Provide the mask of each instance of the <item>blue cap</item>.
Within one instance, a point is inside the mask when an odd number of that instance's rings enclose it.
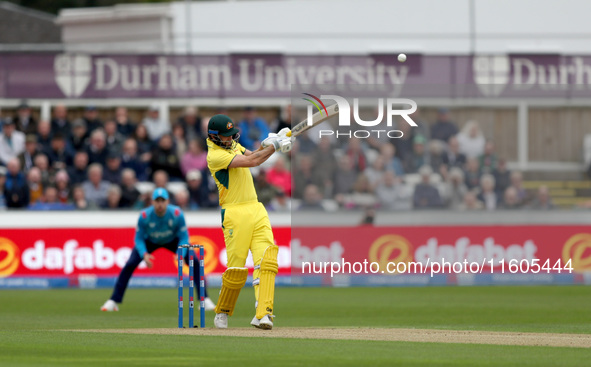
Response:
[[[163,188],[156,188],[153,192],[152,196],[152,200],[155,200],[159,198],[164,198],[162,199],[168,200],[169,199],[169,195],[167,190]]]

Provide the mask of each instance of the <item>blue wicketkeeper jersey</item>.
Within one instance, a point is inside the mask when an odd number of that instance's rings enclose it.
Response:
[[[172,205],[168,205],[165,215],[160,217],[156,214],[153,205],[142,211],[139,217],[135,237],[135,247],[138,251],[140,256],[143,257],[147,250],[146,245],[146,241],[159,245],[165,244],[173,241],[174,239],[179,238],[179,244],[189,244],[189,239],[188,232],[183,212],[179,207]]]

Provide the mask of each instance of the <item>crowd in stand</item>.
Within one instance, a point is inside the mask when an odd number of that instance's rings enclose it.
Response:
[[[95,106],[87,106],[82,118],[69,121],[67,108],[62,105],[54,106],[51,121],[35,121],[27,103],[21,103],[15,116],[4,116],[0,125],[0,208],[24,208],[40,210],[137,209],[150,205],[149,192],[140,192],[138,182],[151,182],[157,187],[170,187],[170,183],[177,183],[171,201],[189,211],[218,207],[217,188],[207,168],[206,156],[207,118],[199,116],[197,109],[188,106],[180,118],[172,123],[160,117],[159,105],[151,105],[141,121],[131,121],[125,107],[117,107],[110,119],[102,121]],[[534,198],[522,186],[522,174],[517,171],[509,171],[505,160],[497,156],[493,142],[485,137],[476,122],[468,122],[459,132],[457,125],[450,120],[449,111],[440,109],[437,120],[432,124],[422,121],[418,113],[413,116],[420,126],[412,128],[402,120],[394,127],[405,134],[399,139],[374,137],[366,139],[349,139],[319,138],[312,133],[299,136],[290,156],[275,155],[273,160],[253,174],[260,201],[273,211],[289,211],[295,203],[300,210],[327,210],[341,208],[369,208],[393,210],[451,208],[460,210],[537,208],[548,209],[553,207],[547,187],[541,187]],[[291,126],[290,108],[285,108],[275,120],[268,122],[261,118],[253,108],[246,108],[237,124],[241,132],[240,143],[248,149],[256,150],[260,141],[272,132]]]

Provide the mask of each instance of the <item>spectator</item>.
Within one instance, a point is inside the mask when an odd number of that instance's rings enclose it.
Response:
[[[414,128],[404,121],[402,121],[397,124],[399,130],[403,132],[403,136],[400,138],[394,139],[393,143],[396,149],[395,153],[398,158],[403,162],[407,161],[413,154],[415,137],[420,136],[424,139],[424,135],[419,134],[415,134]]]
[[[269,209],[276,212],[287,212],[291,211],[291,200],[284,192],[280,191],[279,191],[275,197],[276,198],[273,198],[269,204]]]
[[[58,170],[67,168],[73,164],[73,156],[69,151],[66,146],[66,142],[61,134],[58,133],[53,136],[51,142],[51,149],[46,152],[49,160],[49,163],[52,169],[57,171]]]
[[[56,173],[55,178],[57,193],[58,201],[63,204],[70,203],[71,199],[71,191],[69,185],[69,176],[65,170],[61,170]]]
[[[359,174],[354,184],[352,193],[347,195],[337,195],[336,199],[339,204],[343,207],[351,209],[356,208],[354,209],[364,208],[370,206],[374,206],[376,203],[376,198],[373,191],[369,181],[367,177],[363,174]]]
[[[2,211],[6,210],[7,204],[7,199],[5,186],[6,184],[6,179],[7,171],[6,167],[2,166],[0,166],[0,211]]]
[[[109,153],[120,155],[122,150],[123,143],[125,139],[123,135],[118,132],[117,127],[117,123],[113,120],[107,120],[104,125],[104,129],[106,138],[106,146]]]
[[[54,186],[50,186],[45,189],[42,198],[43,199],[29,205],[29,210],[71,210],[76,208],[73,204],[68,204],[60,202],[58,196],[58,191]]]
[[[70,131],[70,123],[67,117],[67,109],[64,104],[60,104],[55,106],[54,111],[54,117],[51,122],[50,129],[53,134],[60,133],[64,136],[69,137]],[[42,140],[42,137],[39,138]]]
[[[78,151],[74,157],[74,163],[73,167],[68,167],[68,173],[71,180],[72,184],[76,185],[81,184],[87,179],[88,157],[87,153],[83,151]]]
[[[41,179],[41,172],[38,167],[34,167],[27,173],[27,185],[29,189],[29,204],[35,203],[42,199],[44,191],[44,186]]]
[[[405,210],[412,209],[411,195],[410,193],[393,171],[386,171],[383,176],[383,179],[378,182],[375,192],[379,204],[383,209],[390,210]]]
[[[106,202],[102,206],[103,209],[116,210],[122,208],[121,203],[122,191],[119,186],[115,184],[111,184],[108,189]]]
[[[511,173],[507,167],[507,163],[505,159],[499,159],[498,162],[497,168],[494,170],[493,175],[495,179],[495,191],[501,196],[505,191],[511,184]]]
[[[460,152],[460,148],[457,136],[451,136],[448,141],[448,146],[446,151],[442,157],[442,163],[446,164],[449,168],[456,167],[463,169],[466,163],[466,156]]]
[[[270,123],[270,131],[277,133],[282,129],[287,127],[287,128],[291,129],[292,115],[291,117],[292,112],[292,108],[291,103],[281,109],[280,113],[276,119]]]
[[[249,150],[254,151],[259,147],[260,141],[266,138],[270,132],[270,130],[266,122],[261,118],[256,116],[256,111],[252,107],[248,107],[244,110],[243,119],[239,122],[238,126],[240,130],[240,136],[239,141],[242,146]]]
[[[135,139],[137,143],[137,148],[138,154],[142,157],[141,160],[144,161],[150,161],[151,157],[151,152],[153,148],[153,143],[149,139],[146,127],[141,124],[136,127],[135,133]]]
[[[330,139],[320,139],[318,145],[313,154],[311,159],[314,163],[313,172],[320,185],[325,188],[325,192],[327,196],[332,193],[333,185],[332,179],[333,181],[337,166],[337,161],[334,154],[332,140]],[[301,186],[301,190],[302,192],[306,186]]]
[[[447,207],[453,210],[458,210],[464,201],[464,197],[468,189],[465,184],[464,173],[459,167],[452,167],[449,172],[448,179],[445,183],[444,198]]]
[[[183,178],[182,172],[181,172],[179,159],[174,150],[172,136],[169,134],[164,134],[158,143],[158,147],[153,151],[150,166],[153,172],[160,170],[166,171],[172,180],[178,180]]]
[[[110,153],[107,159],[106,167],[104,168],[103,175],[103,180],[108,182],[112,184],[120,184],[121,176],[121,160],[119,156],[115,154]]]
[[[484,204],[480,201],[477,198],[477,197],[476,193],[472,191],[468,191],[464,196],[463,202],[459,209],[460,210],[464,211],[471,210],[481,210],[484,208]]]
[[[82,119],[75,119],[72,125],[72,134],[70,140],[72,147],[75,151],[80,151],[85,149],[88,144],[88,134],[86,122]]]
[[[48,186],[52,183],[54,178],[53,173],[50,169],[49,165],[49,161],[46,155],[41,153],[35,156],[34,163],[34,167],[39,168],[41,175],[41,180],[44,186]]]
[[[291,196],[292,186],[292,176],[290,171],[286,166],[286,159],[282,156],[278,156],[273,166],[267,173],[267,179],[270,184],[281,189],[287,196]]]
[[[478,160],[475,158],[468,158],[466,165],[465,177],[465,181],[466,187],[470,190],[478,187],[480,183],[480,178],[481,174],[480,173]]]
[[[465,155],[467,159],[472,158],[477,158],[481,156],[484,152],[485,145],[486,141],[484,135],[476,121],[470,120],[472,121],[468,121],[461,131],[457,136],[459,147],[459,151]]]
[[[482,175],[480,182],[480,186],[481,192],[477,195],[478,200],[484,203],[484,208],[487,210],[496,210],[499,200],[499,198],[494,190],[495,186],[494,176],[487,174]]]
[[[185,136],[185,132],[181,125],[175,124],[172,130],[172,135],[174,143],[175,151],[177,156],[182,157],[187,151],[187,142]]]
[[[384,159],[385,169],[389,170],[393,170],[396,176],[403,176],[405,174],[402,162],[396,155],[396,149],[395,145],[388,143],[384,143],[380,148],[380,153],[382,158]]]
[[[32,117],[31,113],[31,109],[28,105],[26,101],[22,101],[18,107],[16,117],[15,115],[13,119],[16,125],[16,129],[26,135],[31,134],[35,134],[37,131],[37,121]]]
[[[143,119],[142,124],[146,128],[148,137],[152,142],[156,142],[165,134],[170,133],[170,124],[166,121],[160,117],[160,106],[157,104],[153,104],[149,106],[147,116]]]
[[[497,166],[497,157],[493,150],[495,150],[493,141],[486,141],[484,153],[479,158],[479,164],[481,172],[486,173],[492,173],[496,170]]]
[[[13,158],[7,162],[7,171],[4,195],[6,198],[6,206],[9,208],[23,208],[29,206],[29,189],[27,185],[25,176],[21,169],[18,158]]]
[[[195,139],[204,140],[207,135],[203,135],[201,131],[201,125],[202,121],[198,114],[198,110],[194,107],[189,106],[185,108],[184,113],[178,120],[177,124],[181,126],[184,132],[184,136],[189,142]]]
[[[519,205],[523,206],[528,204],[530,200],[529,194],[523,186],[523,177],[521,171],[513,171],[510,176],[511,186],[516,189]]]
[[[268,206],[271,201],[278,193],[280,189],[270,184],[267,178],[267,174],[262,168],[255,177],[255,188],[257,195],[258,199],[265,207]]]
[[[17,131],[13,119],[5,119],[3,125],[2,133],[0,135],[0,164],[6,165],[9,160],[16,158],[25,151],[25,135],[22,131]]]
[[[156,188],[167,188],[169,180],[169,177],[166,171],[160,170],[157,171],[153,173],[153,181]]]
[[[439,140],[430,140],[429,143],[429,150],[428,154],[429,162],[431,167],[434,172],[439,172],[440,168],[443,164],[443,160],[444,152],[446,148],[445,143]]]
[[[311,184],[316,186],[316,188],[321,187],[325,187],[321,185],[323,185],[322,178],[318,176],[314,173],[313,168],[312,158],[308,155],[299,155],[296,164],[293,177],[294,179],[294,186],[292,190],[293,197],[299,198],[303,198],[304,192],[306,187]]]
[[[204,207],[210,207],[208,193],[205,186],[203,185],[202,174],[199,170],[194,169],[187,172],[186,177],[190,203],[189,207],[193,209],[198,209]]]
[[[135,173],[136,178],[140,181],[148,181],[148,162],[144,161],[138,154],[137,149],[137,143],[134,138],[130,138],[125,140],[123,144],[123,150],[121,158],[121,166],[123,169],[127,168],[132,169]],[[152,155],[148,153],[150,157]]]
[[[375,189],[382,181],[385,173],[386,172],[385,159],[384,155],[378,155],[374,160],[371,166],[364,171],[364,175],[368,178],[371,187]]]
[[[190,200],[189,192],[185,189],[181,189],[174,194],[174,198],[175,204],[183,210],[197,209],[194,207],[190,207]]]
[[[189,142],[188,151],[182,156],[180,164],[182,173],[185,175],[191,170],[202,170],[207,167],[207,153],[201,140],[194,139]]]
[[[362,144],[360,139],[356,138],[348,139],[348,145],[345,154],[350,158],[353,165],[354,169],[357,173],[363,172],[367,166],[366,158],[363,149]]]
[[[88,181],[85,181],[82,185],[85,197],[89,204],[97,207],[101,207],[105,205],[108,197],[108,191],[111,185],[109,182],[102,180],[103,172],[103,167],[98,163],[92,163],[88,169]]]
[[[121,173],[121,195],[120,206],[123,208],[134,208],[138,203],[141,195],[139,191],[135,186],[136,182],[136,178],[135,171],[130,168],[124,168]]]
[[[50,122],[42,120],[38,124],[37,128],[38,128],[37,134],[38,140],[38,147],[40,151],[47,151],[51,148],[51,144],[52,128]]]
[[[425,139],[422,135],[417,135],[414,139],[413,149],[412,153],[407,155],[403,164],[405,173],[416,173],[426,162]]]
[[[101,166],[105,166],[108,153],[106,145],[106,135],[103,129],[97,129],[91,133],[89,144],[86,149],[88,156],[90,164],[97,163],[101,164]]]
[[[450,120],[450,114],[448,108],[440,108],[438,111],[438,117],[436,121],[431,128],[431,133],[430,138],[434,140],[439,140],[446,144],[450,137],[454,136],[458,133],[458,129],[455,123]]]
[[[117,124],[117,128],[118,132],[126,138],[133,136],[135,129],[135,124],[128,116],[128,112],[126,107],[117,107],[115,113],[115,120]]]
[[[547,210],[554,209],[555,207],[549,194],[549,190],[547,186],[542,185],[538,189],[536,198],[530,206],[530,209],[537,210]]]
[[[309,210],[324,211],[324,208],[322,204],[323,197],[319,189],[316,185],[310,184],[305,187],[302,203],[297,210]]]
[[[350,157],[344,154],[339,160],[338,167],[335,174],[334,183],[334,195],[343,194],[348,194],[352,192],[355,183],[357,179],[357,173],[354,169],[353,164]]]
[[[92,202],[90,202],[86,199],[84,190],[82,186],[78,185],[76,185],[73,189],[73,202],[76,209],[81,210],[88,210],[97,209],[97,205]]]
[[[83,115],[83,119],[86,123],[88,134],[92,134],[96,129],[103,128],[103,122],[99,119],[98,114],[98,109],[94,106],[91,105],[86,107]]]
[[[504,192],[503,196],[503,200],[501,204],[499,205],[499,209],[507,210],[511,210],[520,209],[521,207],[519,203],[519,200],[517,190],[513,187],[507,187]]]
[[[33,167],[34,163],[34,157],[41,152],[38,149],[37,140],[37,136],[33,134],[26,136],[25,141],[25,148],[24,152],[19,155],[19,159],[20,163],[23,168],[23,171],[27,172]]]
[[[421,182],[415,186],[413,201],[413,205],[415,209],[428,209],[441,208],[443,205],[439,192],[430,182],[432,171],[430,166],[425,165],[418,170],[421,177]]]

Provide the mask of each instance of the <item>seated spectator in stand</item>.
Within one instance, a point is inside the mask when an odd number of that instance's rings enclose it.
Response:
[[[41,180],[41,173],[38,167],[34,167],[27,173],[27,185],[29,188],[29,204],[33,204],[41,200],[44,192],[44,186]]]
[[[487,210],[495,210],[499,202],[499,198],[494,189],[495,185],[494,176],[487,174],[482,175],[480,182],[480,192],[477,197],[480,201],[484,203],[484,208]]]
[[[25,151],[25,135],[23,132],[17,131],[14,121],[10,118],[4,120],[1,133],[0,134],[0,165],[6,165],[9,160],[16,158]]]
[[[371,187],[375,189],[382,181],[384,175],[387,170],[385,164],[385,160],[384,155],[378,155],[375,159],[370,167],[369,167],[364,171],[364,175],[368,178]]]
[[[422,136],[424,139],[424,135],[415,132],[415,127],[411,127],[407,122],[400,119],[397,124],[397,129],[403,132],[403,136],[399,138],[393,139],[393,143],[396,149],[395,155],[404,163],[413,152],[414,141],[417,136]]]
[[[79,151],[85,150],[89,142],[89,137],[86,125],[86,122],[82,119],[75,119],[72,125],[72,133],[70,138],[70,142],[73,149],[78,152]]]
[[[154,145],[149,138],[146,127],[142,124],[140,124],[136,127],[135,134],[135,139],[137,143],[137,150],[139,155],[142,156],[142,161],[149,161],[151,158],[151,152],[153,149]]]
[[[259,202],[260,202],[266,207],[277,194],[281,189],[271,184],[267,179],[267,175],[265,170],[261,169],[255,177],[254,181],[255,188]]]
[[[9,208],[26,208],[29,204],[29,190],[24,173],[22,172],[18,158],[14,158],[9,160],[6,167],[7,169],[6,180],[4,192],[6,199],[6,206]]]
[[[121,188],[115,184],[111,184],[108,189],[106,202],[104,202],[101,208],[111,210],[117,210],[122,208],[121,203],[122,192]]]
[[[421,177],[421,182],[416,185],[415,187],[413,199],[413,207],[416,209],[434,209],[441,208],[443,205],[439,192],[430,182],[432,171],[430,166],[425,165],[418,170]]]
[[[42,120],[38,124],[37,139],[38,137],[38,149],[41,151],[48,151],[51,147],[51,140],[52,134],[51,125],[48,121]]]
[[[60,170],[55,174],[55,179],[58,201],[64,204],[71,202],[71,191],[69,185],[69,176],[65,170]]]
[[[470,190],[477,188],[480,184],[480,179],[481,173],[480,173],[478,160],[474,158],[469,158],[466,164],[465,177],[465,181],[466,187]]]
[[[292,176],[290,170],[286,166],[286,157],[279,155],[276,160],[273,166],[267,173],[267,179],[269,183],[281,189],[287,196],[291,196],[292,184]]]
[[[516,188],[519,205],[523,206],[528,204],[531,199],[529,194],[527,190],[523,186],[523,177],[521,171],[513,171],[510,176],[511,185],[510,187]]]
[[[458,210],[464,199],[465,194],[468,190],[464,182],[464,172],[458,167],[452,167],[449,172],[448,179],[445,183],[445,196],[443,199],[447,207],[453,210]]]
[[[20,105],[18,106],[17,113],[13,118],[14,123],[15,122],[17,130],[22,132],[26,135],[32,134],[36,134],[37,130],[37,123],[36,118],[32,117],[31,110],[26,101],[21,101]]]
[[[383,176],[383,179],[379,181],[375,190],[379,205],[386,210],[407,210],[412,209],[412,200],[410,193],[393,171],[386,171]]]
[[[171,131],[171,127],[168,121],[165,121],[160,115],[160,106],[156,103],[152,103],[148,109],[147,116],[143,119],[142,124],[146,128],[149,139],[153,142],[158,141],[163,135],[168,133]]]
[[[292,196],[296,198],[303,198],[304,192],[306,187],[311,184],[317,186],[325,188],[324,184],[321,180],[321,177],[317,176],[313,170],[313,163],[312,158],[308,155],[298,155],[296,161],[296,165],[294,171],[293,177],[294,181],[294,186],[292,189]],[[331,185],[332,183],[332,177],[331,179]]]
[[[350,159],[353,165],[354,170],[358,173],[363,172],[367,166],[367,163],[364,151],[362,145],[361,140],[357,138],[348,139],[348,145],[345,153]]]
[[[494,170],[493,175],[495,178],[495,190],[499,195],[503,195],[506,189],[510,186],[511,182],[511,171],[508,170],[507,163],[505,159],[499,159],[498,164],[496,170]]]
[[[103,129],[97,129],[91,134],[89,144],[86,149],[88,156],[90,164],[98,163],[103,166],[106,164],[106,160],[108,153],[106,145],[106,135]]]
[[[162,170],[159,170],[153,173],[153,182],[156,188],[163,188],[167,189],[167,188],[169,181],[169,176],[166,171]]]
[[[434,172],[439,172],[440,168],[443,164],[443,160],[444,152],[446,148],[445,146],[446,144],[440,140],[432,140],[428,142],[429,149],[428,156],[429,160],[429,164]]]
[[[159,170],[163,170],[167,172],[171,181],[183,180],[183,176],[180,167],[179,157],[177,156],[173,146],[173,141],[170,134],[164,134],[160,139],[158,146],[152,153],[152,158],[150,164],[152,172]]]
[[[239,122],[238,127],[240,130],[240,136],[239,141],[242,146],[251,151],[255,151],[259,146],[260,142],[267,137],[270,132],[269,126],[267,124],[262,118],[256,116],[256,111],[251,106],[244,109],[243,119]]]
[[[350,157],[346,155],[340,157],[334,180],[334,195],[343,194],[348,194],[352,192],[355,183],[357,179],[358,174],[355,170],[352,162]]]
[[[45,154],[41,153],[36,156],[34,160],[34,167],[39,168],[41,175],[41,180],[44,186],[48,186],[53,183],[54,179],[54,171],[50,169],[49,164],[49,160]]]
[[[187,151],[187,143],[184,130],[179,124],[175,124],[172,129],[173,145],[177,156],[182,157]]]
[[[284,192],[280,191],[279,191],[275,197],[269,204],[268,209],[272,211],[279,212],[289,212],[291,209],[291,200]]]
[[[87,179],[88,157],[87,153],[84,151],[78,151],[74,157],[74,163],[72,167],[68,167],[68,174],[71,180],[71,183],[74,185],[82,184]]]
[[[175,204],[183,210],[191,210],[198,209],[195,207],[191,207],[191,205],[189,193],[186,189],[181,189],[174,194],[174,200]]]
[[[451,121],[450,116],[449,110],[446,108],[440,108],[438,111],[437,121],[432,125],[431,130],[430,138],[434,140],[440,140],[446,144],[450,137],[454,136],[458,133],[458,129],[455,123]]]
[[[476,193],[472,191],[468,191],[464,196],[464,199],[462,204],[459,208],[459,210],[465,211],[470,210],[483,210],[484,208],[484,204],[480,201],[477,198],[477,197]]]
[[[310,184],[305,187],[305,188],[302,202],[298,209],[304,211],[308,210],[321,211],[325,210],[322,204],[323,197],[319,189],[316,185]]]
[[[343,195],[337,195],[335,198],[338,203],[342,207],[350,209],[357,209],[364,208],[370,206],[372,207],[376,205],[376,198],[374,194],[373,190],[367,177],[363,174],[359,174],[355,183],[351,194]]]
[[[81,210],[94,210],[99,208],[94,202],[90,202],[86,199],[84,189],[79,185],[74,186],[72,195],[73,197],[73,203],[76,209]]]
[[[105,205],[107,200],[108,192],[111,185],[109,182],[102,180],[103,172],[103,167],[98,163],[94,163],[89,166],[88,171],[88,181],[85,181],[82,185],[86,200],[90,203],[88,204],[97,207],[101,207]]]
[[[126,138],[133,136],[135,129],[136,125],[128,116],[128,112],[126,107],[117,107],[115,112],[115,116],[114,120],[115,120],[117,124],[117,128],[118,132]]]
[[[120,155],[122,151],[122,147],[125,139],[125,137],[117,131],[117,123],[113,120],[107,120],[104,125],[105,134],[106,138],[106,146],[109,153]]]
[[[37,141],[37,135],[27,135],[25,141],[25,151],[19,155],[19,159],[20,163],[23,168],[23,171],[28,172],[34,165],[34,159],[37,154],[41,153],[38,148]]]
[[[284,128],[288,128],[291,129],[291,121],[292,107],[290,103],[289,105],[282,107],[278,117],[269,124],[270,130],[275,133],[277,133]]]
[[[321,187],[325,187],[325,193],[329,193],[332,191],[334,174],[335,174],[337,166],[337,161],[334,154],[333,144],[331,139],[320,139],[320,140],[312,156],[311,161],[313,162],[313,166],[312,170],[319,183],[322,183]],[[305,184],[301,189],[302,192],[305,188]],[[293,196],[291,193],[289,196]]]
[[[207,167],[207,153],[205,149],[204,145],[201,140],[194,139],[189,142],[188,151],[182,156],[180,164],[182,173],[185,175],[191,170],[198,170],[200,171]]]
[[[127,168],[132,169],[135,173],[137,180],[142,181],[148,181],[148,162],[142,160],[142,157],[139,156],[137,150],[137,143],[134,138],[126,139],[123,145],[121,160],[121,166],[123,169]]]
[[[202,134],[201,129],[201,118],[198,114],[197,108],[190,106],[185,108],[184,113],[178,120],[177,124],[181,126],[184,132],[184,135],[187,141],[191,141],[195,139],[203,140],[208,136]]]
[[[384,143],[380,148],[380,155],[384,161],[385,169],[389,170],[393,170],[396,176],[403,176],[405,172],[403,166],[402,162],[396,155],[396,149],[395,145],[388,143]]]
[[[538,188],[537,195],[536,199],[532,203],[530,206],[530,209],[535,210],[547,210],[554,209],[555,207],[549,194],[549,190],[547,186],[542,185]]]
[[[459,147],[459,151],[466,156],[467,159],[480,157],[484,152],[486,141],[485,137],[476,121],[468,121],[461,131],[457,136]]]
[[[139,191],[135,186],[136,182],[136,176],[134,170],[129,168],[124,168],[121,173],[121,195],[120,206],[123,208],[135,208],[140,200],[141,193]]]
[[[59,104],[54,107],[54,117],[51,121],[50,127],[50,131],[54,134],[60,133],[62,136],[69,137],[70,133],[70,123],[67,117],[67,109],[64,104]],[[40,137],[40,141],[43,139]]]
[[[118,154],[110,153],[107,159],[106,166],[103,171],[103,180],[104,180],[112,184],[120,184],[122,167],[121,169],[121,160]]]
[[[76,208],[73,204],[65,203],[60,202],[58,196],[58,190],[52,186],[48,186],[45,190],[40,200],[36,202],[29,205],[29,210],[72,210]]]
[[[494,144],[491,140],[488,140],[485,145],[485,150],[483,154],[479,158],[479,163],[480,169],[482,173],[492,173],[496,170],[497,166],[497,157],[495,153],[494,154],[495,149]]]
[[[87,106],[85,110],[83,115],[83,119],[86,123],[89,134],[100,128],[104,128],[103,123],[98,116],[98,109],[94,106]]]
[[[2,166],[0,166],[0,211],[2,211],[6,210],[7,206],[7,200],[5,187],[6,183],[6,179],[7,171],[6,167]]]
[[[46,153],[48,157],[51,169],[56,171],[58,170],[65,169],[73,164],[73,156],[71,152],[67,149],[66,142],[64,138],[61,134],[55,134],[51,140],[51,149],[44,153]]]
[[[203,184],[203,176],[201,171],[194,169],[187,172],[186,177],[187,185],[190,199],[190,203],[189,207],[193,209],[199,209],[203,208],[216,207],[218,203],[211,203],[209,197],[207,186]]]
[[[459,144],[458,140],[456,136],[449,137],[447,150],[443,154],[442,159],[442,163],[447,165],[449,168],[456,167],[463,169],[466,163],[466,156],[459,151]]]
[[[519,200],[517,190],[513,187],[507,187],[504,192],[503,198],[503,202],[499,205],[499,209],[508,210],[510,210],[521,209],[521,205],[519,204]]]
[[[413,149],[412,153],[407,155],[403,164],[405,173],[414,173],[418,172],[419,168],[425,165],[426,161],[426,156],[425,145],[426,141],[424,137],[420,135],[417,135],[414,140]]]

